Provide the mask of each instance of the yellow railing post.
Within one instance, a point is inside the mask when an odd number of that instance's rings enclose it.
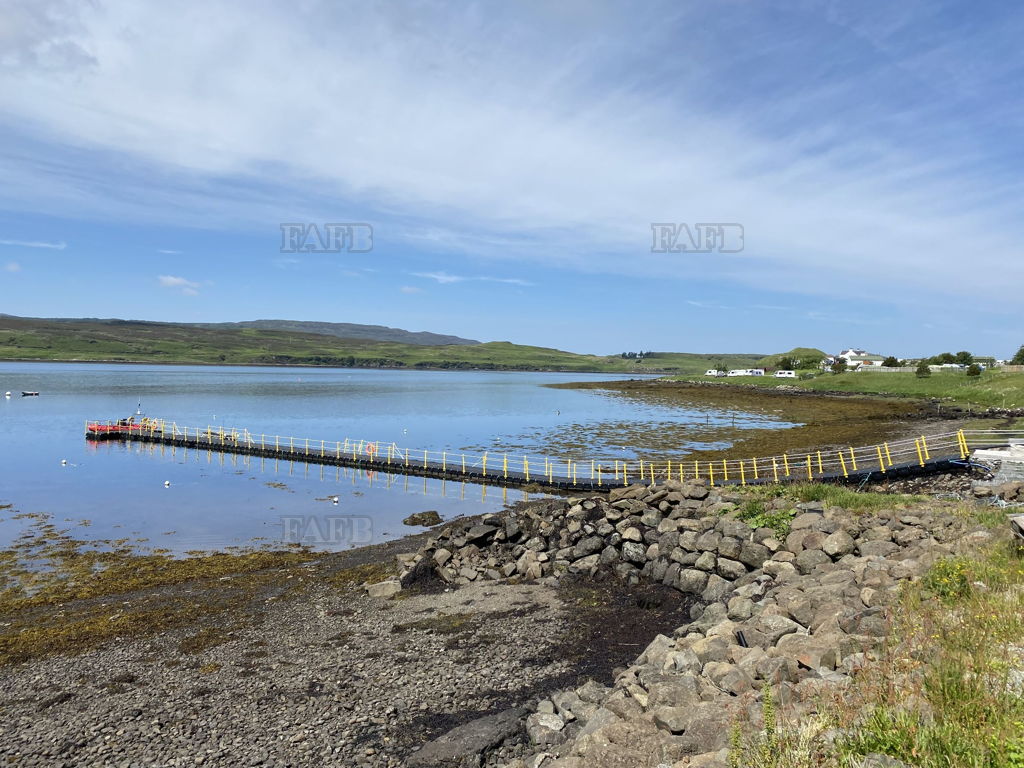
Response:
[[[924,459],[919,439],[915,438],[915,446],[920,466],[924,467]]]
[[[485,452],[482,457],[482,473],[485,477],[487,473],[487,453]]]
[[[842,451],[839,451],[838,454],[844,478],[848,477],[847,466]]]
[[[530,480],[529,469],[528,458],[524,456],[523,460],[524,472],[526,481],[529,482]]]
[[[824,473],[822,458],[820,450],[816,452],[817,456],[818,470],[820,475]]]
[[[883,443],[884,447],[888,466],[893,466],[893,462],[891,456],[890,450],[887,442]]]
[[[728,482],[728,469],[727,462],[724,458],[722,461],[723,469],[723,482]]]
[[[622,467],[622,481],[623,485],[628,485],[627,467],[627,463],[623,460]]]
[[[755,480],[759,478],[759,473],[757,461],[756,457],[752,458],[753,470],[753,476]]]
[[[699,470],[699,463],[696,459],[694,462],[694,471],[695,479],[700,479]]]
[[[784,472],[786,477],[790,477],[790,468],[788,459],[788,455],[785,453],[783,454]]]
[[[596,468],[597,483],[599,487],[602,486],[602,482],[601,465],[597,463]]]
[[[428,459],[428,451],[424,449],[423,467],[427,469]]]
[[[923,451],[924,457],[926,460],[930,460],[930,457],[925,436],[923,434],[920,439],[921,440],[921,444]]]
[[[881,446],[876,446],[876,450],[878,455],[878,460],[880,468],[882,473],[886,473],[886,468]]]
[[[446,473],[446,452],[442,451],[442,471]]]
[[[715,483],[714,478],[714,467],[712,462],[708,462],[708,470],[710,482],[710,487],[714,487]]]
[[[851,466],[854,471],[858,470],[856,459],[854,448],[851,446],[849,450],[850,454]]]
[[[810,454],[806,454],[806,467],[808,480],[812,480],[813,478],[811,460]]]
[[[776,458],[772,456],[772,463],[774,480],[775,484],[779,482],[778,467]]]
[[[508,456],[506,452],[503,458],[503,475],[506,480],[508,476]]]
[[[739,468],[740,466],[740,471],[741,485],[746,485],[745,475],[744,462],[740,459]]]

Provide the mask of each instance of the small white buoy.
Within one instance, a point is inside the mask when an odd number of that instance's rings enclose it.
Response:
[[[9,391],[5,392],[5,398],[10,398],[12,397],[12,393]]]
[[[169,480],[165,480],[164,483],[164,487],[170,487],[171,484]]]
[[[61,465],[63,466],[67,466],[68,462],[66,459],[62,459],[61,461]]]
[[[335,495],[334,495],[330,497],[332,504],[336,505],[339,504],[339,496]]]

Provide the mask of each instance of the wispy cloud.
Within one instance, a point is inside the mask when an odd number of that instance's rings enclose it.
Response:
[[[199,292],[200,284],[182,277],[176,276],[161,275],[157,277],[160,285],[166,288],[179,290],[182,294],[190,296],[196,296]]]
[[[399,290],[405,294],[414,294],[421,293],[422,289],[414,286],[402,285]]]
[[[179,250],[165,249],[158,249],[158,253],[166,255],[179,255],[183,252]]]
[[[8,272],[19,272],[21,269],[21,264],[12,261],[5,264],[4,269]]]
[[[502,278],[487,276],[473,276],[455,275],[441,271],[437,272],[420,272],[410,273],[414,276],[433,280],[441,284],[449,284],[472,281],[479,282],[485,282],[506,284],[524,286],[529,286],[533,284],[523,279],[515,278]]]
[[[28,241],[0,239],[0,245],[18,247],[59,250],[64,250],[68,245],[64,242]]]
[[[12,64],[0,71],[6,115],[0,203],[43,210],[96,209],[149,216],[266,222],[268,208],[353,203],[419,232],[414,245],[446,248],[452,240],[477,257],[580,271],[741,284],[751,289],[849,297],[849,285],[871,274],[873,299],[945,302],[952,293],[980,308],[994,273],[1009,296],[1024,291],[1024,224],[1015,211],[1022,189],[1016,128],[1024,123],[1024,108],[1016,93],[1022,11],[1011,3],[965,22],[956,4],[923,0],[808,3],[803,0],[721,4],[711,15],[701,3],[654,2],[643,5],[595,0],[584,15],[546,2],[451,6],[428,1],[398,12],[386,3],[311,3],[306,14],[263,3],[249,13],[244,44],[222,34],[238,11],[229,4],[194,0],[144,6],[125,0],[36,2],[62,12],[28,15],[51,23],[15,22],[4,42]],[[749,243],[743,256],[689,262],[648,254],[651,221],[734,221],[745,225]],[[288,93],[290,103],[317,104],[300,123],[265,93]],[[344,47],[331,44],[336,28],[358,30]],[[551,43],[573,35],[572,52]],[[475,278],[438,273],[448,284]]]

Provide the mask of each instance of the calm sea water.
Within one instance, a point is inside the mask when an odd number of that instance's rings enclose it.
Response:
[[[673,408],[628,400],[596,390],[551,389],[542,385],[558,382],[615,379],[610,375],[497,372],[465,372],[23,363],[0,363],[0,393],[11,390],[12,398],[0,397],[0,504],[13,506],[0,512],[0,544],[9,543],[27,524],[17,513],[45,514],[80,539],[134,538],[177,552],[248,544],[254,540],[278,542],[300,539],[317,547],[336,548],[381,541],[420,529],[402,525],[402,519],[414,512],[436,509],[444,518],[495,510],[525,497],[521,491],[386,475],[137,444],[87,443],[82,434],[86,419],[114,419],[132,414],[141,402],[143,413],[183,425],[246,428],[252,432],[328,440],[364,439],[435,451],[510,447],[541,457],[573,431],[599,436],[601,423],[730,423],[755,428],[790,426],[769,415]],[[591,438],[590,455],[632,457],[634,449]],[[39,398],[21,398],[21,390],[40,391]]]

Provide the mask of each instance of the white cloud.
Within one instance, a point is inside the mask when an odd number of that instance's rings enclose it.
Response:
[[[399,290],[405,294],[416,294],[422,292],[420,288],[414,286],[402,285]]]
[[[778,290],[847,296],[860,283],[871,296],[981,296],[996,273],[1008,295],[1024,292],[1023,225],[1013,210],[1021,192],[1014,165],[965,121],[986,119],[971,97],[1001,110],[993,126],[1021,124],[1019,98],[982,98],[985,84],[1012,82],[1013,56],[977,56],[995,34],[999,52],[1016,43],[1013,24],[942,30],[945,35],[913,32],[930,5],[911,1],[889,16],[889,3],[855,11],[777,0],[765,12],[788,14],[774,27],[760,29],[753,4],[727,4],[710,16],[700,4],[659,4],[641,14],[627,3],[468,5],[463,12],[444,4],[303,3],[301,14],[269,3],[246,9],[246,36],[226,38],[239,10],[228,3],[137,4],[126,0],[99,0],[86,4],[31,0],[1,35],[0,81],[10,131],[23,124],[44,150],[0,157],[10,206],[27,205],[19,197],[89,206],[104,195],[120,213],[149,205],[150,215],[264,217],[284,200],[298,209],[352,199],[406,227],[410,239],[443,248],[452,242],[473,255],[588,271],[712,279]],[[648,253],[651,221],[740,222],[747,228],[747,251],[735,257],[656,256]],[[822,30],[849,48],[832,58],[783,63],[788,51],[815,50]],[[518,279],[471,278],[439,272],[419,275],[444,284],[472,279],[526,285]],[[145,168],[129,186],[110,176],[110,167]],[[751,61],[770,87],[737,77]],[[903,101],[885,101],[879,84],[889,79]],[[276,182],[278,197],[244,184]],[[871,56],[844,59],[866,39]],[[940,103],[962,114],[954,120],[934,112]],[[75,148],[66,158],[52,158],[51,146]],[[336,45],[338,27],[347,30],[345,46]],[[97,168],[79,165],[92,152]]]
[[[158,253],[166,255],[179,255],[183,252],[179,250],[163,249],[158,249]]]
[[[21,266],[18,262],[10,262],[6,263],[4,267],[5,271],[13,273],[21,271]]]
[[[470,281],[499,283],[526,286],[533,285],[525,280],[517,278],[501,278],[485,276],[473,276],[453,275],[442,271],[436,272],[410,273],[414,276],[434,280],[440,284],[449,284]]]
[[[182,294],[190,296],[196,296],[199,292],[200,284],[189,280],[183,277],[162,275],[157,277],[160,285],[166,288],[180,290]]]
[[[64,250],[67,246],[64,242],[31,241],[13,240],[5,240],[0,240],[0,245],[9,246],[42,249]]]

